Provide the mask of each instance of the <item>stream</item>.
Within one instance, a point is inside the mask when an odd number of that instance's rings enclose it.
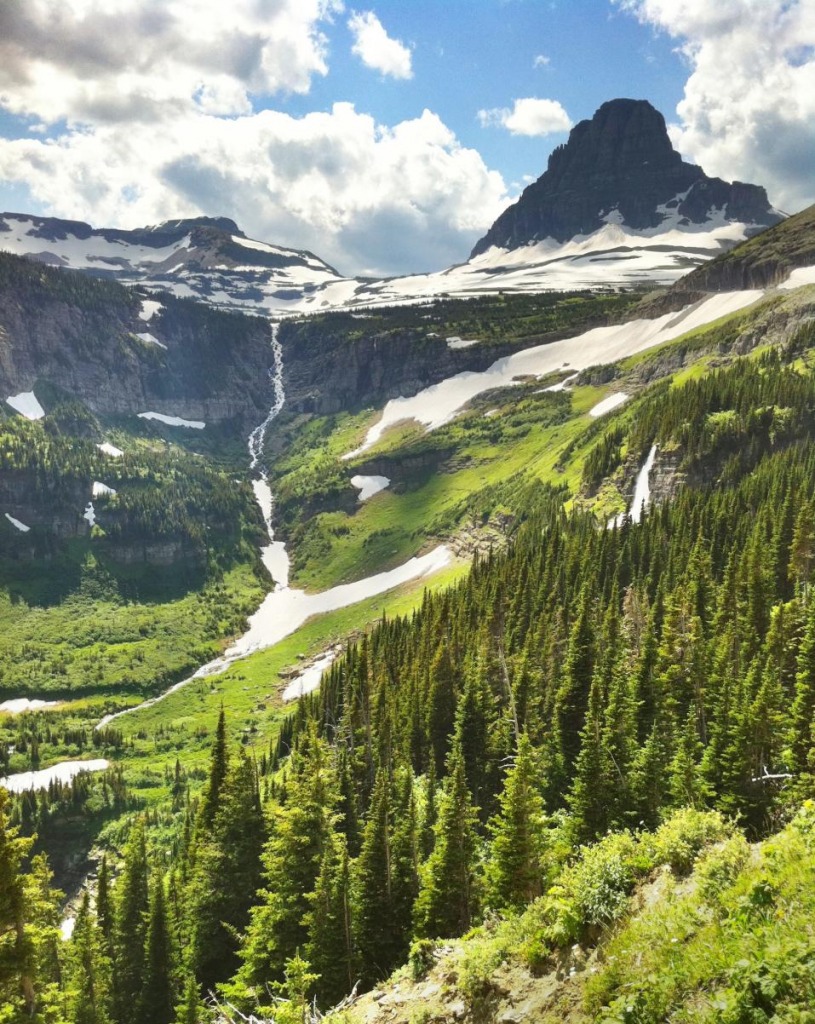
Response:
[[[261,558],[275,585],[249,620],[248,629],[224,654],[203,665],[192,675],[180,681],[159,695],[131,708],[105,716],[95,728],[103,728],[119,717],[153,706],[191,682],[221,672],[246,656],[274,645],[297,630],[311,617],[340,609],[386,592],[404,583],[434,574],[452,562],[452,554],[446,546],[440,545],[425,555],[412,558],[402,565],[349,584],[341,584],[319,593],[311,594],[289,586],[290,559],[283,541],[275,541],[273,523],[274,499],[262,461],[268,428],[285,404],[282,347],[278,339],[278,324],[271,324],[273,403],[265,420],[250,433],[248,440],[250,470],[256,474],[252,486],[266,526],[269,542],[261,551]],[[304,679],[295,689],[290,685],[286,693],[308,692],[319,684],[317,666],[327,667],[329,663],[323,657],[303,673]]]

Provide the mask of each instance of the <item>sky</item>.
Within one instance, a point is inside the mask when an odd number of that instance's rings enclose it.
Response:
[[[676,149],[712,175],[762,184],[777,207],[792,213],[815,200],[815,0],[359,0],[62,0],[0,0],[0,209],[82,219],[98,227],[134,227],[200,214],[231,216],[250,237],[314,252],[345,274],[387,275],[440,269],[462,261],[499,213],[545,170],[549,153],[604,101],[620,96],[647,99],[664,113]]]

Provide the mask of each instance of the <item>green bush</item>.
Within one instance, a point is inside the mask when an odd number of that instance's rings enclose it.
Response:
[[[410,947],[409,956],[409,964],[412,980],[418,981],[424,978],[434,963],[435,941],[424,938],[415,940]]]
[[[701,811],[691,808],[684,808],[677,811],[660,826],[651,839],[645,840],[652,847],[654,864],[668,864],[677,875],[685,875],[691,870],[701,850],[715,842],[730,838],[734,833],[734,827],[717,812],[711,811]]]
[[[718,902],[720,895],[733,884],[749,858],[750,850],[749,844],[741,834],[736,834],[730,839],[706,852],[700,859],[696,868],[696,875],[700,897],[707,903]]]

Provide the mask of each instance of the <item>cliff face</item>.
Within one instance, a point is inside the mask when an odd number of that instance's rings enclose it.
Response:
[[[603,104],[591,119],[576,124],[567,143],[551,153],[546,172],[523,192],[521,198],[501,215],[471,253],[474,257],[494,246],[512,249],[547,237],[563,243],[576,235],[588,235],[612,221],[640,231],[668,225],[680,228],[711,222],[713,210],[717,218],[762,227],[778,222],[780,215],[770,207],[765,190],[758,186],[708,177],[700,167],[684,162],[671,145],[663,116],[647,102],[620,98]]]
[[[260,320],[218,311],[167,296],[147,321],[140,315],[144,310],[142,298],[114,282],[97,281],[74,272],[50,270],[16,257],[0,254],[0,398],[50,385],[80,400],[98,415],[124,415],[156,411],[211,423],[233,421],[245,431],[264,417],[272,400],[268,374],[271,356],[268,324]]]

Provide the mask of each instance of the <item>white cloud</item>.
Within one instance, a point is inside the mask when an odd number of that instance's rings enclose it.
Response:
[[[551,57],[541,54],[535,56],[533,63],[533,68],[540,68],[549,66],[551,62]]]
[[[163,120],[195,105],[210,113],[241,114],[250,110],[250,93],[307,92],[313,76],[327,74],[327,40],[319,25],[343,8],[339,0],[230,0],[228,20],[212,0],[4,0],[0,7],[0,106],[13,113],[47,122],[96,123],[103,121]]]
[[[678,109],[679,123],[670,127],[673,142],[682,153],[700,164],[709,174],[765,185],[774,204],[791,212],[814,202],[813,156],[815,152],[815,4],[808,0],[694,0],[612,0],[625,11],[675,38],[691,70]]]
[[[482,126],[503,126],[515,135],[532,136],[542,136],[553,133],[567,131],[572,127],[572,122],[562,105],[556,100],[533,98],[521,98],[515,100],[512,108],[496,108],[478,111],[478,118]]]
[[[271,108],[257,97],[308,90],[312,77],[327,73],[326,26],[342,8],[338,0],[231,0],[228,21],[210,0],[0,0],[0,108],[26,117],[37,133],[20,126],[20,138],[0,138],[0,178],[9,194],[24,185],[38,212],[90,221],[93,225],[135,227],[181,216],[224,215],[234,218],[249,235],[285,245],[311,249],[346,273],[395,273],[442,268],[461,260],[509,200],[502,175],[488,169],[477,151],[462,147],[452,132],[432,112],[387,127],[345,102],[298,118]]]
[[[390,37],[375,14],[369,11],[360,13],[354,12],[348,20],[348,26],[354,38],[352,52],[361,59],[364,65],[385,75],[399,79],[412,79],[412,57],[410,49],[401,42]]]
[[[0,178],[26,181],[33,195],[49,212],[106,226],[137,226],[201,213],[230,215],[253,237],[312,250],[344,272],[385,274],[441,268],[460,261],[509,200],[500,174],[489,170],[476,150],[464,148],[436,115],[426,110],[420,117],[386,128],[348,103],[338,103],[328,112],[314,112],[298,119],[272,109],[230,119],[193,111],[160,124],[105,125],[67,133],[57,139],[0,140]]]

